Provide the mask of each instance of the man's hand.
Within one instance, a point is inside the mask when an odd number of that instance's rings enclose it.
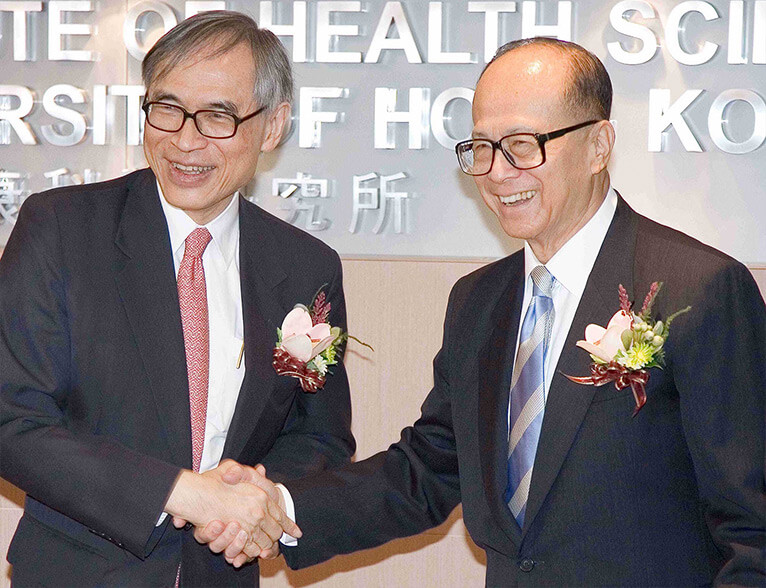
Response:
[[[174,524],[178,527],[183,526],[187,520],[196,527],[195,538],[202,543],[208,543],[214,552],[224,551],[227,560],[238,567],[256,556],[275,557],[278,553],[278,541],[283,531],[298,538],[302,532],[284,512],[281,494],[265,477],[265,469],[246,468],[227,459],[219,467],[202,474],[196,474],[186,470],[181,473],[165,507],[165,511],[174,516]],[[211,529],[205,533],[198,532],[209,524]]]
[[[224,551],[226,561],[237,567],[252,560],[256,557],[263,559],[271,559],[277,557],[279,553],[279,543],[277,539],[271,547],[264,549],[252,544],[243,545],[237,534],[237,529],[230,524],[225,526],[221,521],[212,521],[203,528],[195,528],[195,537],[199,543],[208,543],[212,551],[219,552]],[[259,465],[254,468],[243,466],[234,462],[228,462],[222,476],[223,481],[232,485],[244,483],[255,485],[267,494],[271,500],[279,506],[280,510],[284,513],[285,508],[283,495],[266,476],[265,466]],[[285,529],[286,533],[294,537],[301,537]]]

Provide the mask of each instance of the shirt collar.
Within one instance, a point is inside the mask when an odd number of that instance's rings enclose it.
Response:
[[[239,229],[239,193],[235,192],[230,202],[224,211],[220,213],[217,217],[205,225],[212,237],[211,243],[220,253],[224,260],[226,268],[231,263],[235,256]],[[194,230],[203,226],[196,223],[181,209],[170,204],[165,198],[158,182],[157,187],[160,197],[161,204],[167,221],[172,249],[173,253],[182,253],[186,238]]]
[[[556,280],[555,288],[559,285],[564,287],[568,292],[581,296],[584,291],[587,280],[597,257],[615,212],[618,198],[615,190],[610,186],[604,201],[591,219],[557,251],[545,266]],[[525,278],[529,280],[532,269],[541,264],[526,241],[524,246],[525,270]]]

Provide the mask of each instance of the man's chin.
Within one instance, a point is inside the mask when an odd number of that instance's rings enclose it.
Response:
[[[173,189],[165,190],[163,187],[163,194],[167,202],[174,207],[186,211],[192,211],[196,209],[200,209],[199,203],[203,201],[201,196],[189,191],[180,191],[177,189]]]

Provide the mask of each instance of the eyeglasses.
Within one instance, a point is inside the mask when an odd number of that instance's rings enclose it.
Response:
[[[518,133],[507,135],[496,141],[485,139],[471,139],[459,142],[455,148],[461,170],[465,173],[472,176],[479,176],[488,174],[493,166],[495,151],[499,149],[508,162],[517,169],[522,170],[532,169],[542,165],[546,162],[545,142],[601,121],[597,120],[592,120],[543,134],[537,133]]]
[[[258,115],[264,110],[265,106],[241,118],[233,114],[216,110],[201,110],[191,113],[177,105],[160,102],[146,102],[141,106],[146,115],[146,120],[149,125],[159,130],[167,132],[176,132],[181,130],[187,119],[192,119],[199,133],[207,138],[222,139],[233,137],[236,133],[240,124]]]

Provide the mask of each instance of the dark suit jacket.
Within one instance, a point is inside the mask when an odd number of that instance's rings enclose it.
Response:
[[[0,265],[0,475],[27,492],[25,512],[8,552],[15,584],[79,585],[172,585],[183,550],[183,585],[253,585],[257,580],[257,564],[238,571],[194,541],[190,531],[177,531],[167,522],[154,528],[180,468],[191,468],[190,418],[185,353],[170,241],[153,173],[143,170],[109,182],[59,189],[30,197],[23,206]],[[294,378],[276,375],[270,360],[281,321],[297,302],[308,304],[323,285],[332,305],[331,322],[344,328],[346,322],[340,263],[337,254],[324,244],[240,199],[240,267],[244,325],[246,372],[222,455],[248,464],[263,463],[270,477],[279,480],[347,462],[353,452],[348,384],[343,365],[337,365],[318,394],[304,394]]]
[[[523,529],[519,529],[502,498],[506,485],[507,415],[514,349],[523,295],[523,251],[461,278],[451,293],[445,321],[443,346],[434,362],[434,387],[423,404],[421,418],[387,451],[345,468],[286,484],[296,502],[297,521],[304,533],[297,547],[284,550],[289,566],[298,567],[314,564],[336,554],[371,547],[400,536],[414,534],[441,522],[460,501],[471,538],[486,551],[488,586],[537,585],[562,586],[582,585],[693,586],[718,582],[762,585],[766,579],[766,504],[764,500],[764,391],[766,387],[766,314],[763,301],[748,270],[724,254],[636,214],[621,200],[586,287],[549,390]],[[623,284],[640,306],[652,280],[665,282],[654,309],[662,317],[691,304],[693,310],[674,321],[666,348],[666,369],[652,369],[644,409],[633,419],[634,400],[630,388],[619,391],[611,384],[598,388],[570,383],[563,374],[588,375],[590,357],[574,345],[590,322],[604,326],[619,307],[618,284]]]

